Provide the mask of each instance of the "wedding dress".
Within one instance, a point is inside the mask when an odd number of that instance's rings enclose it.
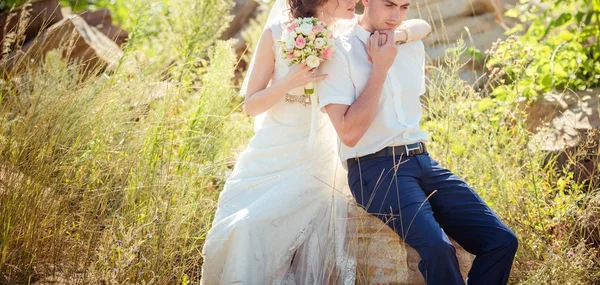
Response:
[[[286,97],[255,119],[255,134],[248,146],[241,154],[220,195],[214,221],[207,235],[203,250],[204,261],[201,284],[209,285],[218,284],[355,284],[355,261],[351,255],[347,223],[349,202],[347,196],[341,192],[347,178],[337,154],[337,135],[327,115],[316,108],[316,95],[308,105],[290,100],[304,93],[301,87],[290,91]],[[287,19],[281,19],[267,24],[273,35],[275,59],[275,65],[272,82],[282,79],[290,69],[287,61],[282,58],[279,43]],[[275,6],[286,2],[279,0]]]

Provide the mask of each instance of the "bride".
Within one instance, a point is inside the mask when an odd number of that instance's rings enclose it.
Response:
[[[278,40],[290,19],[301,17],[317,17],[338,35],[349,30],[355,22],[355,7],[357,0],[276,0],[255,52],[241,91],[245,95],[244,110],[255,119],[255,133],[246,150],[242,152],[220,195],[214,220],[206,238],[203,250],[202,284],[355,284],[355,262],[350,253],[347,231],[348,199],[341,191],[347,180],[336,153],[337,136],[326,114],[317,110],[317,96],[304,96],[303,85],[322,79],[328,75],[318,75],[303,63],[290,66],[280,53]],[[422,39],[431,29],[423,20],[408,20],[395,33],[394,40],[405,41]]]

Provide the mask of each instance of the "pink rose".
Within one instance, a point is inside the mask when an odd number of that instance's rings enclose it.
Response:
[[[299,35],[296,39],[296,40],[295,44],[297,48],[302,49],[305,47],[306,42],[305,38],[301,35]]]
[[[331,59],[333,55],[333,49],[329,48],[327,48],[327,49],[323,51],[322,55],[324,59],[328,60],[332,60]]]
[[[316,38],[316,34],[313,32],[311,32],[308,37],[310,39],[308,40],[314,41]]]
[[[313,32],[318,33],[324,31],[324,27],[322,25],[318,25],[313,28]]]
[[[288,26],[287,30],[290,32],[294,30],[298,27],[299,27],[299,24],[297,23],[293,23],[292,25]]]

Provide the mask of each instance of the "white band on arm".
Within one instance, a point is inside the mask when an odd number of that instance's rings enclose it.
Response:
[[[410,42],[412,39],[412,34],[409,28],[403,25],[398,28],[399,31],[404,31],[407,37],[406,36],[406,41],[402,42],[399,42],[400,44]]]

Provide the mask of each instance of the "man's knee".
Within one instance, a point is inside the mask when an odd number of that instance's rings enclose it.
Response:
[[[414,245],[410,245],[418,251],[422,259],[427,260],[436,260],[436,259],[455,256],[456,250],[454,246],[447,237],[443,234],[439,235],[434,235],[428,236],[426,241],[420,244],[417,242],[413,242]]]
[[[456,252],[454,245],[446,238],[440,237],[429,242],[427,247],[429,252],[435,256],[439,257],[448,255],[453,256],[457,253]]]
[[[514,253],[517,251],[519,242],[517,237],[512,231],[508,230],[509,231],[505,231],[502,235],[499,235],[496,246],[512,253]]]

